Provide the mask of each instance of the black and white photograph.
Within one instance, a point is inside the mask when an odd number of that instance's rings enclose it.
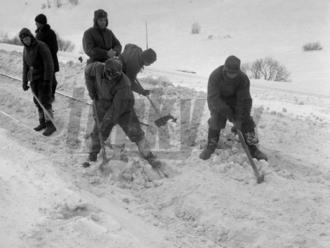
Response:
[[[330,248],[330,0],[35,0],[0,0],[0,248]]]

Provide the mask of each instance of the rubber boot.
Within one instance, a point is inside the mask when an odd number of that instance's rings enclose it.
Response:
[[[52,121],[53,121],[53,112],[51,108],[50,108],[46,110],[48,114],[43,113],[45,114],[44,115],[46,120],[46,129],[43,133],[44,136],[49,136],[56,131],[56,127],[54,125]]]
[[[39,125],[33,129],[36,131],[40,131],[46,128],[46,123],[44,118],[40,119],[39,120]]]
[[[56,127],[54,125],[51,121],[46,121],[46,129],[43,133],[44,136],[49,136],[56,131]]]
[[[150,148],[148,143],[146,139],[144,137],[142,140],[136,143],[138,147],[140,153],[143,158],[147,160],[150,165],[154,168],[158,168],[162,165],[160,160],[158,160],[156,156],[150,151]]]
[[[42,110],[38,110],[39,120],[39,125],[33,129],[36,131],[40,131],[46,128],[46,126],[45,122],[46,122],[44,114]]]
[[[220,132],[220,130],[210,129],[209,127],[208,134],[208,141],[206,146],[199,156],[201,160],[202,159],[205,160],[209,159],[214,152],[218,144]]]
[[[250,152],[252,157],[258,160],[263,160],[268,161],[267,155],[261,151],[260,151],[256,145],[248,145]]]

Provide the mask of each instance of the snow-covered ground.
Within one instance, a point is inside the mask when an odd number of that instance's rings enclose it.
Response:
[[[0,10],[0,31],[14,35],[24,25],[34,30],[34,17],[42,11],[46,13],[52,26],[64,37],[75,42],[77,48],[74,53],[60,53],[61,70],[58,74],[59,91],[87,100],[83,76],[84,63],[78,62],[82,32],[92,24],[93,10],[104,7],[110,13],[110,25],[123,43],[133,42],[145,46],[145,21],[148,21],[149,45],[157,50],[159,60],[140,76],[146,88],[153,89],[152,97],[161,105],[164,113],[171,112],[179,120],[158,130],[152,123],[156,116],[145,99],[137,96],[136,107],[140,120],[151,125],[144,128],[156,153],[166,163],[172,177],[162,180],[137,154],[135,147],[116,130],[110,139],[114,149],[107,149],[113,173],[104,177],[97,169],[97,164],[85,170],[80,165],[87,155],[91,117],[88,105],[78,103],[58,95],[54,106],[56,122],[60,130],[49,139],[37,134],[31,129],[38,122],[30,92],[23,92],[18,81],[0,76],[0,247],[116,247],[120,248],[139,247],[177,247],[186,248],[215,247],[326,248],[330,246],[330,106],[329,17],[329,1],[242,0],[174,1],[149,0],[95,1],[81,0],[79,5],[41,10],[42,0],[27,1],[3,1],[6,7]],[[257,166],[266,173],[266,181],[258,185],[240,145],[230,132],[230,125],[223,133],[219,148],[209,161],[202,161],[197,157],[206,141],[208,111],[205,101],[205,92],[208,74],[232,53],[247,61],[271,55],[289,68],[292,82],[284,83],[251,80],[251,89],[254,100],[253,115],[256,121],[262,149],[270,156],[269,162],[257,162]],[[0,44],[0,72],[21,78],[21,47]],[[307,53],[302,51],[302,44],[319,40],[324,50]],[[196,35],[189,34],[193,21],[201,24],[201,33]],[[196,75],[176,70],[196,71]],[[19,9],[20,17],[14,15]]]

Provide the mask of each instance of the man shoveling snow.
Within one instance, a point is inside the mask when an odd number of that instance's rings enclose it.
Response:
[[[119,124],[131,141],[137,144],[139,151],[143,158],[147,160],[150,165],[155,169],[161,168],[162,164],[151,151],[134,109],[134,97],[130,85],[130,81],[126,75],[122,72],[122,64],[117,58],[110,58],[105,63],[95,62],[86,66],[85,73],[86,85],[90,96],[94,102],[96,108],[96,113],[94,113],[99,121],[99,129],[96,122],[91,136],[92,138],[92,142],[88,160],[91,161],[96,161],[102,144],[100,141],[99,131],[101,134],[101,139],[106,140],[109,136],[113,127],[117,124]]]
[[[208,83],[207,100],[211,116],[208,122],[209,126],[208,133],[208,141],[206,146],[200,155],[201,159],[206,160],[210,158],[217,146],[221,129],[225,128],[226,122],[228,120],[234,123],[233,131],[240,130],[243,134],[246,143],[253,158],[267,160],[267,156],[257,148],[258,140],[255,131],[255,124],[251,116],[252,100],[250,93],[250,81],[246,74],[240,70],[240,60],[234,56],[229,56],[226,60],[224,65],[220,66],[211,73]]]

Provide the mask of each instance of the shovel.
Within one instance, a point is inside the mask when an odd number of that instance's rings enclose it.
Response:
[[[110,158],[107,158],[105,147],[105,144],[102,135],[101,131],[101,127],[99,119],[97,113],[97,109],[96,104],[94,99],[93,102],[93,106],[95,118],[95,121],[97,129],[100,142],[101,148],[102,162],[99,167],[99,170],[100,168],[101,172],[105,172],[105,166],[110,160]],[[111,173],[111,170],[110,171]]]
[[[158,119],[154,121],[154,122],[158,128],[159,127],[166,125],[169,120],[173,120],[173,122],[176,122],[177,119],[175,118],[170,114],[169,114],[165,116],[161,116],[160,110],[159,110],[149,96],[146,96],[150,103],[153,108],[156,112],[159,117]],[[135,79],[136,84],[142,89],[144,89],[143,88],[137,79],[136,81]]]
[[[252,167],[258,184],[264,182],[264,174],[260,174],[260,173],[257,168],[255,163],[254,162],[248,147],[246,143],[243,135],[241,131],[242,130],[237,129],[236,131],[239,137],[239,139],[246,154],[249,160],[250,164]]]
[[[159,117],[158,119],[153,122],[155,123],[157,127],[160,127],[166,125],[169,120],[173,120],[173,122],[176,122],[177,119],[175,118],[170,114],[169,114],[165,116],[161,116],[160,110],[158,109],[150,98],[149,96],[146,96],[149,101],[151,104],[151,105],[158,115]]]

